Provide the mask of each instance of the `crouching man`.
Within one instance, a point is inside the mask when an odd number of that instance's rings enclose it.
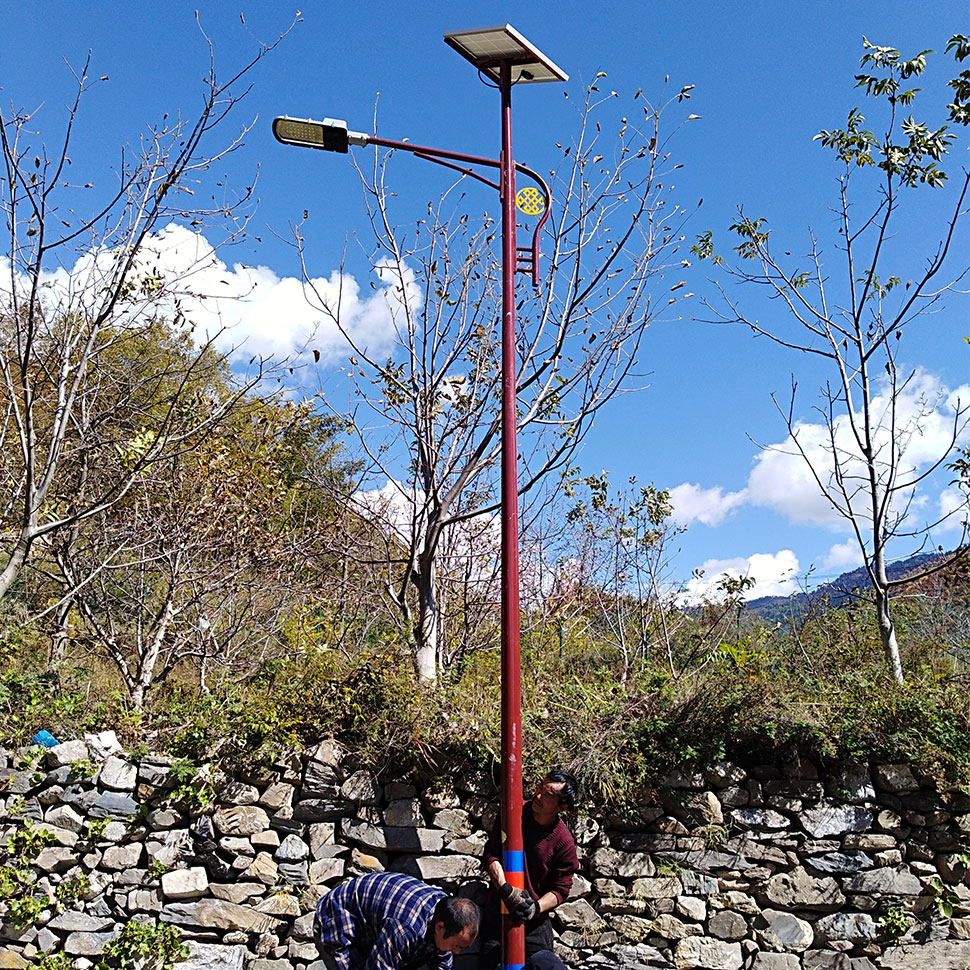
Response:
[[[472,901],[461,897],[449,897],[443,892],[409,876],[396,873],[374,873],[353,878],[324,895],[317,904],[314,925],[314,935],[323,961],[329,970],[411,970],[426,965],[432,970],[451,970],[453,958],[477,939],[480,912]]]

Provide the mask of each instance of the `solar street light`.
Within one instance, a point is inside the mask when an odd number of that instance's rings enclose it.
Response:
[[[521,823],[522,801],[521,701],[516,419],[517,415],[516,370],[515,272],[530,268],[534,285],[538,286],[538,234],[548,215],[552,196],[540,175],[513,160],[511,134],[511,90],[521,84],[569,80],[564,72],[509,24],[498,26],[446,33],[443,39],[499,88],[501,99],[501,152],[499,160],[393,141],[349,130],[345,121],[326,118],[322,122],[280,116],[273,121],[273,134],[284,144],[347,154],[349,147],[371,145],[403,150],[471,176],[498,190],[502,206],[502,355],[501,534],[502,538],[501,653],[502,737],[501,792],[502,864],[509,884],[524,889],[524,856]],[[524,930],[507,916],[503,920],[503,970],[521,970],[525,963]],[[531,247],[516,246],[516,207],[529,216],[538,216]],[[538,185],[515,192],[515,172],[523,173]],[[499,169],[498,182],[481,175],[476,167]]]

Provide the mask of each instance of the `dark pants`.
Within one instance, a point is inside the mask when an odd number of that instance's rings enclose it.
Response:
[[[566,970],[565,965],[553,951],[553,938],[552,927],[548,921],[544,921],[537,926],[526,931],[525,940],[525,967],[529,970]],[[501,962],[501,941],[495,938],[486,938],[482,940],[479,970],[497,970]]]
[[[317,940],[317,948],[320,955],[321,959],[326,966],[328,970],[338,970],[338,965],[332,953]]]

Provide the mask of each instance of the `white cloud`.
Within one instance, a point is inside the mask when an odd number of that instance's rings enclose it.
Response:
[[[744,503],[746,494],[743,490],[739,492],[726,492],[720,487],[705,489],[696,484],[684,483],[670,489],[674,521],[684,526],[697,522],[710,526],[718,525],[736,508]]]
[[[690,579],[680,601],[688,605],[697,604],[707,596],[718,597],[717,585],[726,577],[734,578],[743,577],[753,579],[755,584],[743,594],[746,600],[756,599],[765,596],[786,596],[797,591],[798,560],[793,551],[785,549],[773,554],[767,553],[757,553],[747,557],[706,561],[701,568],[704,575]]]
[[[862,564],[861,550],[856,539],[852,538],[844,542],[832,545],[821,566],[822,572],[844,572],[850,569],[854,569]]]
[[[224,353],[238,348],[239,355],[294,357],[307,348],[318,350],[325,362],[346,354],[348,343],[332,319],[337,314],[356,344],[378,354],[391,343],[394,317],[400,308],[401,301],[388,271],[379,269],[377,275],[384,285],[362,298],[360,286],[354,277],[334,271],[327,277],[313,278],[307,283],[297,277],[281,277],[265,266],[252,267],[237,262],[228,268],[205,238],[173,223],[146,244],[146,250],[168,279],[176,281],[173,288],[181,302],[183,312],[203,334],[212,337]]]
[[[903,482],[924,470],[947,450],[953,434],[954,408],[958,402],[970,403],[970,387],[964,386],[951,391],[934,375],[919,368],[910,382],[897,396],[895,420],[900,469],[899,480]],[[845,520],[822,495],[819,485],[797,447],[792,436],[785,440],[768,446],[757,455],[746,488],[746,500],[752,505],[774,509],[795,524],[837,527]],[[841,504],[832,474],[831,441],[827,427],[820,423],[797,422],[794,435],[817,471],[819,479]],[[856,488],[855,507],[864,514],[866,508],[867,484],[863,467],[847,416],[843,415],[836,420],[835,445],[843,460],[846,480]],[[872,409],[877,425],[875,439],[877,447],[888,453],[893,419],[887,383],[883,382],[880,393],[873,398]],[[924,506],[925,496],[916,493],[911,505],[913,512]],[[967,428],[962,428],[958,441],[970,440]],[[900,508],[904,502],[902,495],[896,505]]]
[[[943,490],[939,496],[938,505],[939,517],[944,520],[939,527],[940,532],[949,533],[961,531],[968,516],[968,495],[957,488],[952,486]]]
[[[201,339],[211,337],[220,351],[240,357],[269,356],[292,359],[306,350],[317,350],[325,363],[347,354],[348,342],[332,320],[338,313],[344,328],[358,346],[378,355],[389,349],[404,299],[420,306],[420,294],[408,269],[402,286],[387,266],[376,268],[380,284],[366,297],[355,277],[337,272],[305,282],[298,277],[280,277],[266,266],[227,265],[205,237],[173,222],[145,240],[139,259],[139,275],[151,274],[160,278],[165,288],[160,295],[134,296],[123,313],[132,318],[158,309],[174,318],[177,309],[193,325]],[[119,252],[95,249],[81,255],[70,269],[60,268],[43,276],[45,301],[52,310],[69,305],[95,312],[119,263]],[[0,298],[9,299],[9,262],[2,259],[4,272],[0,274]]]

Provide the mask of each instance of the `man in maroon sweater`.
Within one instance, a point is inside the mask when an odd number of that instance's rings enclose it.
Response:
[[[555,770],[548,773],[536,788],[532,799],[523,805],[522,827],[525,862],[525,890],[516,890],[507,882],[501,860],[501,841],[500,826],[496,826],[486,844],[483,861],[491,882],[481,933],[482,945],[480,970],[493,970],[501,960],[501,924],[499,898],[503,899],[514,920],[525,925],[526,967],[530,970],[565,970],[564,965],[553,952],[553,935],[547,914],[568,897],[578,862],[574,839],[559,816],[561,812],[575,808],[580,788],[576,777],[567,771]]]

